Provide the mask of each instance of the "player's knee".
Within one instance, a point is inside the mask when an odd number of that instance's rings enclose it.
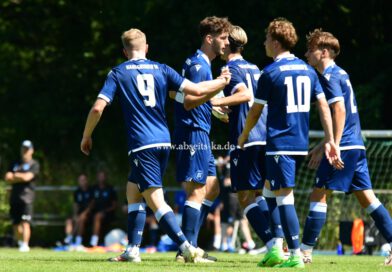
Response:
[[[246,191],[244,192],[239,192],[238,195],[238,200],[240,204],[240,205],[243,209],[250,205],[251,204],[255,202],[255,198],[254,195]]]
[[[327,190],[326,190],[322,188],[314,188],[310,196],[310,201],[313,202],[317,202],[326,203],[327,199]]]

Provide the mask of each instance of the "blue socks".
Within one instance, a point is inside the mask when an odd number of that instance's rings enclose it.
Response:
[[[366,210],[368,212],[375,222],[375,224],[381,233],[388,243],[392,243],[392,221],[391,217],[389,213],[377,198],[376,200],[367,207]]]
[[[184,207],[184,209],[182,219],[182,228],[184,232],[184,234],[187,239],[193,246],[197,247],[197,241],[199,229],[201,225],[200,219],[201,221],[200,214],[201,204],[194,202],[190,201],[186,201]]]
[[[269,223],[263,212],[260,207],[255,203],[253,203],[249,205],[244,209],[244,213],[252,227],[261,240],[266,244],[273,238],[269,227]]]
[[[319,202],[311,202],[310,205],[309,211],[304,228],[303,233],[302,243],[308,246],[314,247],[324,224],[325,224],[327,215],[327,204]]]
[[[294,198],[293,194],[288,196],[280,196],[276,197],[277,202],[280,214],[283,231],[285,235],[286,241],[290,250],[294,250],[299,249],[299,231],[300,229],[299,222],[296,211],[294,205]]]
[[[128,222],[127,220],[128,226],[128,246],[135,246],[140,247],[141,242],[142,240],[143,230],[145,225],[146,217],[145,203],[135,203],[131,204],[128,204]]]
[[[166,204],[164,206],[160,208],[155,212],[155,216],[161,229],[176,243],[180,245],[187,241],[187,240],[184,234],[180,228],[176,220],[176,218],[171,208]]]
[[[212,201],[205,199],[202,202],[201,208],[200,209],[200,213],[197,230],[196,231],[196,242],[199,235],[200,230],[204,223],[209,213],[210,209],[213,204],[213,201]]]
[[[284,234],[282,228],[279,210],[277,206],[276,197],[274,193],[270,190],[264,186],[263,191],[263,196],[268,206],[270,217],[271,230],[273,237],[278,238],[284,238]]]

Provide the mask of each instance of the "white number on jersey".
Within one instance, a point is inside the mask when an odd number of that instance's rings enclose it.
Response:
[[[251,76],[248,72],[246,75],[247,85],[248,90],[250,91],[251,99],[248,103],[249,107],[253,107],[252,106],[254,102],[254,92],[252,83],[251,79]],[[260,74],[253,74],[255,80],[258,81],[259,77],[260,79]]]
[[[350,96],[351,112],[352,114],[357,113],[357,107],[354,103],[354,94],[352,86],[350,80],[348,80],[347,78],[346,83],[350,90]]]
[[[293,78],[290,76],[285,78],[284,84],[287,86],[287,104],[286,108],[288,113],[303,112],[309,112],[310,108],[311,81],[308,76],[300,76],[296,77],[296,82],[294,90]],[[297,99],[297,106],[295,103],[295,92]]]
[[[154,82],[154,78],[152,74],[138,74],[136,79],[137,79],[138,90],[143,97],[147,96],[147,100],[144,100],[144,102],[145,106],[150,107],[154,107],[156,104],[155,92],[154,89],[155,89]]]

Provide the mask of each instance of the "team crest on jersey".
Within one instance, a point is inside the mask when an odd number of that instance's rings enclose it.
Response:
[[[279,161],[279,155],[275,155],[274,158],[275,162],[278,163]]]
[[[137,159],[133,159],[135,160],[133,161],[136,166],[137,168],[138,166],[138,160]]]
[[[275,182],[272,178],[272,180],[270,182],[273,187],[275,183]]]
[[[233,159],[233,162],[236,167],[238,163],[238,159],[234,158],[236,159]]]
[[[331,75],[331,74],[325,74],[324,76],[329,82]]]
[[[198,170],[196,174],[196,179],[201,179],[203,176],[203,171],[202,170]]]

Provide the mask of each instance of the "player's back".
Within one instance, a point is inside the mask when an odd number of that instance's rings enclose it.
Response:
[[[231,73],[231,82],[225,87],[224,92],[225,96],[233,95],[239,86],[245,83],[245,87],[249,90],[252,97],[248,103],[243,103],[238,105],[230,106],[231,111],[229,114],[230,140],[231,144],[237,145],[237,139],[242,132],[245,125],[246,118],[250,108],[253,104],[254,100],[254,96],[257,89],[257,82],[260,76],[260,71],[257,66],[241,58],[236,58],[229,61],[227,65]],[[248,143],[254,143],[256,142],[265,144],[266,138],[266,126],[267,108],[265,107],[262,114],[254,128],[251,131],[248,138]]]
[[[177,94],[176,98],[175,107],[175,121],[176,129],[181,128],[185,128],[200,129],[205,131],[209,134],[211,127],[211,115],[212,107],[210,102],[208,101],[199,106],[188,111],[184,107],[184,94]],[[193,82],[197,83],[208,80],[213,80],[212,76],[210,64],[208,57],[201,51],[197,49],[197,52],[190,57],[185,60],[182,71],[182,76],[188,79]]]
[[[267,132],[267,154],[279,154],[306,155],[308,148],[309,117],[310,105],[317,97],[324,96],[316,72],[308,65],[303,61],[290,54],[277,59],[263,70],[258,85],[257,97],[263,104],[268,103]]]
[[[345,124],[342,137],[340,144],[341,150],[354,149],[364,149],[364,145],[361,133],[360,119],[359,117],[355,95],[348,74],[341,68],[334,63],[333,63],[324,70],[323,75],[319,75],[320,82],[322,86],[329,104],[334,102],[343,100],[345,105],[346,113]]]
[[[184,80],[172,69],[166,65],[145,59],[128,60],[112,69],[99,96],[109,102],[113,101],[114,93],[118,93],[124,116],[126,126],[128,142],[130,151],[136,151],[153,145],[157,146],[170,144],[170,136],[167,125],[166,117],[164,109],[167,95],[169,89],[178,90]]]

